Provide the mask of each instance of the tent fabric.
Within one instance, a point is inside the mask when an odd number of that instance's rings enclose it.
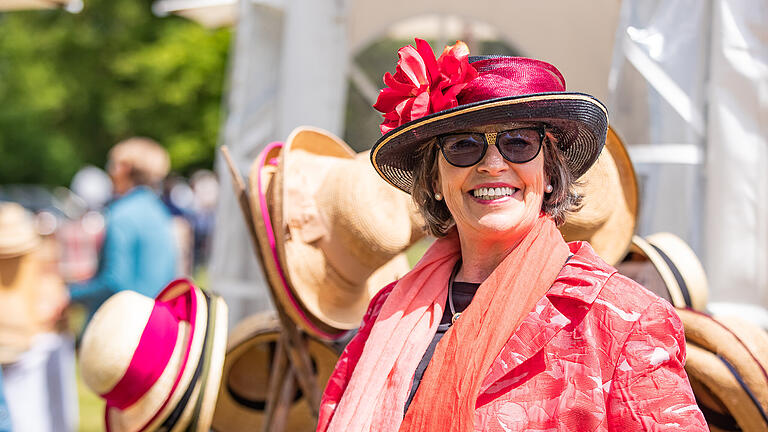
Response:
[[[673,232],[689,243],[703,262],[710,281],[711,301],[731,304],[730,310],[741,310],[756,321],[765,320],[768,302],[768,173],[768,36],[768,29],[763,25],[768,19],[768,3],[764,0],[683,0],[676,2],[640,0],[624,0],[617,29],[612,68],[609,79],[611,123],[628,145],[638,175],[642,204],[638,229],[640,235],[661,231]],[[751,304],[752,309],[737,306]]]
[[[228,145],[238,170],[246,174],[259,151],[270,142],[285,139],[296,126],[308,124],[340,134],[343,120],[346,86],[346,36],[343,17],[346,3],[329,0],[276,3],[241,0],[238,11],[238,23],[233,45],[229,76],[229,90],[226,103],[227,115],[219,143]],[[216,168],[221,180],[221,190],[214,233],[209,273],[212,288],[221,294],[230,307],[230,326],[250,314],[272,308],[264,276],[257,262],[231,183],[225,161],[217,156]]]

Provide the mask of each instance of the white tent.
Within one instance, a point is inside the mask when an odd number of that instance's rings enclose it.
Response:
[[[768,236],[768,89],[768,3],[764,0],[683,0],[676,2],[641,0],[624,0],[617,34],[611,80],[611,121],[627,142],[641,182],[642,193],[639,231],[642,235],[658,231],[671,231],[689,242],[701,258],[709,278],[710,308],[716,312],[734,312],[768,326]]]
[[[628,144],[641,182],[640,235],[669,230],[686,240],[699,255],[709,276],[714,310],[735,309],[768,327],[768,209],[765,204],[768,197],[768,132],[768,49],[766,0],[682,0],[676,3],[659,0],[602,0],[590,2],[524,1],[392,0],[386,3],[358,0],[240,0],[228,104],[229,113],[221,140],[232,149],[243,173],[259,149],[270,141],[284,139],[293,127],[303,124],[319,126],[341,134],[347,79],[371,101],[375,98],[379,85],[364,75],[353,61],[355,54],[385,35],[428,37],[450,43],[472,26],[476,35],[483,28],[527,55],[550,61],[563,71],[570,89],[588,92],[609,103],[612,124]],[[256,269],[229,183],[224,182],[217,229],[210,272],[215,289],[243,300],[243,313],[268,307],[260,271]],[[216,0],[162,0],[188,3]]]

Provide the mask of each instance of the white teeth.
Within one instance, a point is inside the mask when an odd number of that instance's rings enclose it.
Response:
[[[491,200],[499,198],[504,196],[508,196],[513,194],[514,189],[510,187],[499,187],[495,188],[479,188],[472,191],[474,197],[486,200]]]

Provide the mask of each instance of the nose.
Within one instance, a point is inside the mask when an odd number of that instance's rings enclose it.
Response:
[[[492,175],[497,175],[507,170],[508,166],[507,162],[500,153],[496,145],[489,145],[483,158],[476,166],[479,172],[483,172]]]

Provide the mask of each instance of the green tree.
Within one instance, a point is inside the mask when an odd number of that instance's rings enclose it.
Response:
[[[23,182],[55,185],[68,183],[76,170],[86,163],[104,166],[108,149],[119,140],[134,135],[150,136],[170,150],[174,170],[184,173],[199,167],[211,166],[221,118],[220,109],[231,31],[227,29],[210,31],[188,20],[175,17],[159,18],[151,13],[151,0],[87,0],[81,14],[70,14],[61,10],[10,12],[0,14],[0,184]]]

